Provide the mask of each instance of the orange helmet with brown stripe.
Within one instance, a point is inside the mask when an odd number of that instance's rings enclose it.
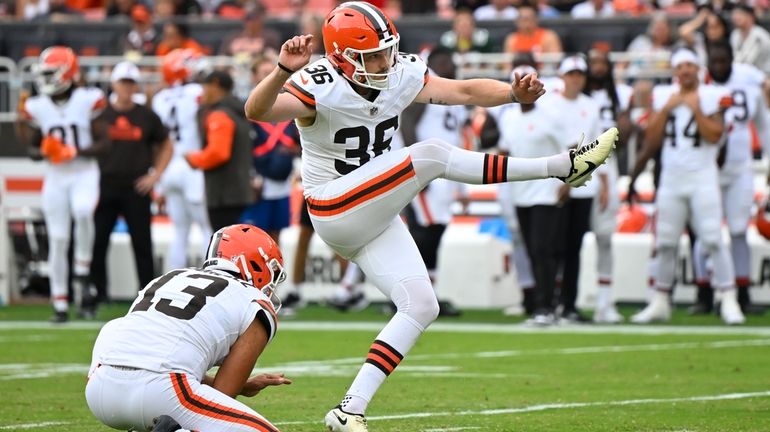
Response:
[[[206,63],[201,54],[197,50],[186,48],[188,49],[177,49],[173,50],[164,56],[161,63],[161,69],[163,78],[167,85],[173,85],[186,82],[192,79],[196,75],[206,68]]]
[[[38,63],[33,66],[33,72],[35,76],[36,87],[40,93],[50,96],[60,94],[71,88],[74,83],[79,77],[79,67],[77,57],[71,48],[63,46],[53,46],[44,50],[39,57]]]
[[[262,230],[254,226],[246,224],[237,224],[222,228],[213,234],[207,251],[205,267],[210,260],[224,259],[235,265],[240,274],[240,278],[258,288],[272,301],[277,312],[280,306],[280,301],[275,293],[276,287],[286,279],[281,252],[274,240]]]
[[[367,2],[354,1],[343,3],[329,13],[324,22],[322,30],[327,59],[335,65],[347,79],[358,85],[380,90],[394,88],[399,84],[403,66],[398,61],[398,48],[400,37],[391,19],[378,8]],[[384,56],[387,61],[386,68],[381,68],[372,59],[376,56]],[[369,68],[376,69],[372,71],[367,70],[367,60],[369,60]]]

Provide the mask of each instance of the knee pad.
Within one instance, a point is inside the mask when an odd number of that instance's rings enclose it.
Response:
[[[439,311],[439,307],[437,299],[430,280],[426,278],[416,278],[400,282],[393,290],[391,294],[391,299],[396,306],[398,311],[405,314],[414,320],[426,329],[437,318]]]
[[[418,174],[423,173],[427,180],[443,176],[449,163],[451,153],[455,148],[448,143],[440,139],[433,138],[416,143],[408,148],[413,163],[417,169]]]

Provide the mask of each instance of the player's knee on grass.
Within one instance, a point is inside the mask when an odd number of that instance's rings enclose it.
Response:
[[[439,305],[433,288],[428,278],[416,278],[400,282],[391,293],[391,299],[397,307],[398,312],[404,313],[415,321],[425,329],[437,318],[439,311]]]
[[[450,159],[450,155],[454,148],[452,145],[440,139],[432,138],[416,143],[409,147],[410,155],[417,174],[421,179],[433,179],[442,176],[445,172]]]

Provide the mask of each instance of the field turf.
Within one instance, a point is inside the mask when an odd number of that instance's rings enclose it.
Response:
[[[369,429],[377,431],[770,431],[770,316],[750,317],[748,326],[729,328],[721,325],[717,317],[689,317],[680,310],[668,326],[563,326],[546,329],[531,329],[497,311],[469,311],[460,319],[441,319],[426,333],[377,394],[368,411]],[[74,321],[57,327],[44,321],[51,311],[45,306],[13,306],[0,309],[0,431],[109,431],[89,413],[83,394],[90,353],[101,322]],[[359,313],[343,314],[313,305],[292,319],[282,320],[277,337],[257,364],[257,370],[281,371],[294,380],[294,385],[268,389],[255,397],[241,399],[285,431],[323,431],[322,418],[342,397],[386,317],[374,306]],[[116,304],[101,309],[98,319],[104,321],[124,314],[128,304]],[[633,308],[622,310],[628,316]]]

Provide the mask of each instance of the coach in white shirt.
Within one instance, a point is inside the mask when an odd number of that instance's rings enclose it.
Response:
[[[606,165],[601,167],[594,173],[593,178],[584,187],[572,189],[560,187],[560,198],[563,204],[562,220],[558,225],[561,232],[557,235],[565,241],[560,241],[559,260],[563,268],[561,295],[562,319],[573,322],[588,321],[576,309],[578,274],[580,266],[580,252],[584,234],[589,231],[593,199],[600,193],[606,193],[607,189]],[[559,121],[566,130],[566,136],[578,136],[585,132],[585,141],[589,142],[600,134],[599,110],[598,105],[588,96],[582,92],[586,84],[587,72],[587,62],[581,55],[567,56],[561,63],[558,71],[563,83],[563,90],[551,91],[552,95],[541,102],[559,114]],[[566,146],[572,146],[578,143],[567,141]]]
[[[554,295],[557,265],[556,247],[557,241],[556,235],[560,212],[559,190],[562,183],[555,179],[546,179],[521,182],[511,185],[511,192],[522,234],[532,266],[535,282],[535,312],[530,322],[537,325],[548,325],[554,323]],[[557,113],[548,109],[546,105],[539,103],[529,105],[523,104],[503,112],[499,122],[501,150],[506,151],[512,156],[521,157],[534,157],[549,156],[561,152],[572,138],[568,136]],[[533,67],[524,65],[515,68],[513,73],[525,74],[537,72]]]

